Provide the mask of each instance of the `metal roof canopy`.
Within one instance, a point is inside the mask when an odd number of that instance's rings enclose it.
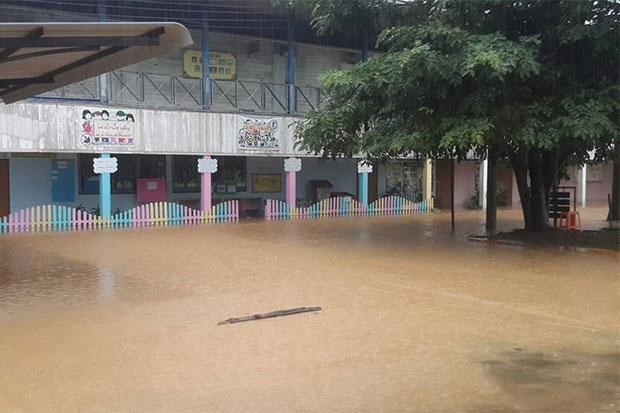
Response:
[[[193,43],[190,33],[185,27],[177,23],[92,23],[0,23],[0,98],[6,103],[11,103],[52,90],[126,66],[169,53],[177,49],[189,46]]]

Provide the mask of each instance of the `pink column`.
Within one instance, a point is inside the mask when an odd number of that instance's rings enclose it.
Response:
[[[201,173],[201,209],[203,212],[207,212],[211,210],[212,202],[212,188],[211,173]],[[206,155],[205,154],[204,159],[210,159],[210,156]]]
[[[286,172],[286,201],[290,208],[296,208],[296,172]]]

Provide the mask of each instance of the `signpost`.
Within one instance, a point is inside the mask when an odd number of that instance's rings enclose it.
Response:
[[[302,169],[302,164],[301,159],[297,158],[287,158],[284,162],[284,169],[286,173],[286,201],[290,208],[296,208],[296,173]]]
[[[101,154],[101,158],[93,158],[93,168],[95,173],[101,175],[100,182],[100,193],[101,217],[106,218],[110,218],[111,214],[111,173],[117,172],[118,166],[117,158],[112,157],[108,154]]]
[[[218,168],[218,163],[216,159],[211,159],[209,155],[205,155],[204,158],[198,160],[198,171],[201,175],[201,210],[206,212],[211,210],[212,202],[211,194],[212,192],[212,180],[211,174],[217,172]]]

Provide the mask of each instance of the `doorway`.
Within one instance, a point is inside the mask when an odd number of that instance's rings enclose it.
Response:
[[[9,159],[0,159],[0,217],[7,216],[10,212],[9,182]]]

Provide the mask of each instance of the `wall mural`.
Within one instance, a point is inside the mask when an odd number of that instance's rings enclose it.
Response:
[[[79,120],[80,140],[81,144],[87,146],[134,146],[135,142],[135,119],[134,114],[121,110],[99,110],[83,109],[80,114],[81,119]]]
[[[280,149],[279,126],[277,119],[255,119],[239,116],[240,122],[240,126],[237,138],[238,148],[248,150],[274,150],[276,151]]]

